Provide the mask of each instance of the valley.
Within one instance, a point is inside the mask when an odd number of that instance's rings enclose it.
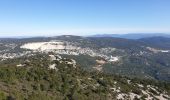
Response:
[[[151,45],[140,40],[132,40],[120,38],[92,37],[67,36],[56,36],[58,37],[38,38],[17,39],[5,40],[1,40],[1,49],[0,55],[1,61],[9,59],[12,59],[27,56],[32,56],[40,53],[44,53],[47,54],[51,52],[51,53],[66,57],[71,59],[73,58],[77,60],[78,64],[82,66],[83,69],[93,71],[91,70],[96,70],[101,72],[110,74],[123,75],[131,77],[135,77],[142,78],[160,80],[164,81],[169,81],[170,79],[169,69],[170,69],[169,65],[170,65],[169,59],[170,55],[169,49],[154,47]]]
[[[0,95],[4,96],[4,98],[11,98],[19,100],[33,100],[37,99],[46,100],[48,99],[53,100],[57,99],[58,100],[68,99],[75,100],[79,99],[86,100],[93,100],[92,98],[104,99],[108,100],[117,99],[117,100],[126,99],[133,100],[138,99],[142,99],[146,100],[155,99],[167,100],[170,99],[169,95],[170,91],[169,83],[170,81],[170,53],[168,48],[155,47],[149,43],[140,40],[125,39],[121,38],[101,37],[90,37],[68,36],[58,36],[56,37],[52,37],[17,39],[2,39],[0,42],[1,43],[0,62],[1,69],[0,70],[1,83],[0,88]],[[10,94],[8,90],[12,90]],[[6,86],[7,83],[10,87]],[[44,97],[42,96],[47,95]]]

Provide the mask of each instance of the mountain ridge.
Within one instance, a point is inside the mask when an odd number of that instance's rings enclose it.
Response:
[[[93,37],[115,37],[120,38],[133,39],[138,39],[142,38],[155,37],[159,36],[166,37],[170,37],[170,34],[166,33],[128,33],[126,34],[99,34],[91,36]]]

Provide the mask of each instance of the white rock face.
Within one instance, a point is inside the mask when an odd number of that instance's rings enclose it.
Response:
[[[161,52],[166,53],[170,52],[168,51],[170,50],[161,50]]]
[[[34,50],[46,51],[51,50],[60,50],[67,49],[72,50],[73,49],[77,49],[77,47],[65,44],[63,43],[65,42],[35,42],[31,43],[28,43],[21,46],[20,48]]]
[[[39,48],[46,43],[43,42],[39,42],[35,43],[28,43],[21,46],[20,48],[26,49],[35,50],[39,49]]]
[[[117,57],[113,57],[111,56],[109,60],[111,62],[116,62],[120,59]]]
[[[170,50],[162,50],[149,47],[146,47],[147,49],[155,53],[162,52],[162,53],[166,53],[170,52]]]
[[[49,55],[51,60],[53,61],[57,59],[56,58],[54,55]]]
[[[130,95],[130,100],[134,100],[136,98],[134,97],[140,98],[141,96],[133,93],[130,93],[129,97]]]
[[[55,43],[57,44],[50,43],[46,43],[39,48],[41,51],[50,50],[61,49],[65,49],[65,47],[61,44],[59,44]]]
[[[15,65],[18,67],[22,67],[26,65],[23,64],[22,64]]]
[[[117,100],[125,100],[125,98],[127,95],[128,94],[121,93],[117,95]]]
[[[49,65],[49,69],[56,69],[56,66],[55,68],[56,64],[51,64],[53,65]]]

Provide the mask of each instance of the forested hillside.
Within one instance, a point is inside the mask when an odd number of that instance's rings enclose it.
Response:
[[[103,100],[126,99],[145,99],[149,98],[156,99],[170,99],[170,84],[156,81],[152,80],[140,80],[142,79],[124,77],[113,75],[109,75],[94,71],[90,72],[81,69],[81,67],[74,63],[71,59],[62,58],[57,55],[36,54],[38,55],[33,56],[4,61],[0,63],[0,100],[95,100]],[[50,65],[55,65],[53,67]]]

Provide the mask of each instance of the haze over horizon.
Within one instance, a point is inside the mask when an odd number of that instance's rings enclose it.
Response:
[[[0,37],[27,36],[45,36],[68,35],[79,35],[86,36],[84,35],[105,34],[116,34],[137,33],[170,33],[170,1],[168,0],[143,0],[139,1],[135,0],[104,0],[42,0],[0,0]]]

